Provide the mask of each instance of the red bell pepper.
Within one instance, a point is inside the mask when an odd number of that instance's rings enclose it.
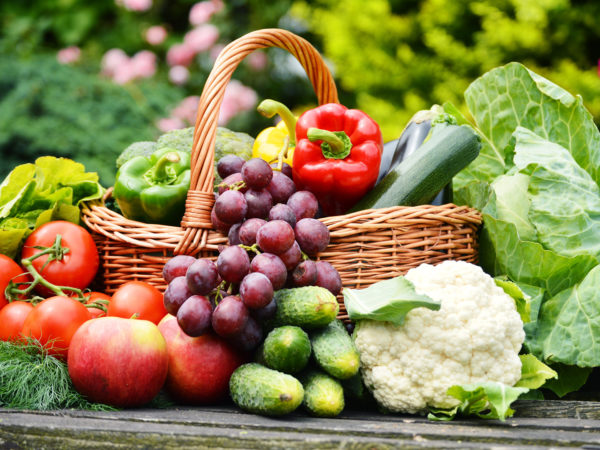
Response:
[[[331,103],[307,111],[301,115],[296,124],[296,147],[293,158],[293,177],[298,189],[310,190],[317,198],[325,215],[334,215],[343,214],[356,203],[375,185],[378,175],[383,147],[383,138],[379,127],[376,122],[363,112],[355,109],[348,109],[342,105]]]

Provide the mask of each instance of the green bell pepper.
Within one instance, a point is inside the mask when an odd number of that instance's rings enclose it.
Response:
[[[155,152],[149,157],[137,156],[124,163],[117,172],[113,195],[119,207],[126,218],[147,223],[156,223],[170,225],[178,225],[184,213],[187,194],[190,186],[191,171],[190,166],[190,153],[164,148]]]

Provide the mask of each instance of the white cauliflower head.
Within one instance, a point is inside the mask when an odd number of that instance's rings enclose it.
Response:
[[[445,393],[450,386],[489,381],[499,382],[513,386],[521,377],[521,364],[518,354],[525,337],[521,318],[517,312],[514,300],[508,295],[478,266],[462,261],[446,261],[436,266],[424,264],[409,271],[405,277],[413,283],[417,293],[426,295],[441,302],[441,308],[437,311],[421,308],[411,309],[402,325],[369,320],[359,321],[355,331],[355,343],[360,352],[363,377],[378,403],[391,411],[412,413],[423,412],[427,407],[448,408],[457,405],[457,400]]]

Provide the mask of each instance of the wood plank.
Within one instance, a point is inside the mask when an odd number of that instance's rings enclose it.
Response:
[[[0,448],[121,448],[175,447],[180,448],[207,447],[236,448],[299,448],[303,447],[336,448],[342,446],[350,448],[485,448],[512,447],[527,448],[572,447],[600,448],[600,420],[550,417],[516,417],[506,421],[462,420],[450,422],[432,422],[423,417],[403,415],[381,415],[373,412],[347,411],[335,419],[311,418],[300,412],[281,418],[265,417],[244,413],[231,406],[206,408],[137,409],[116,412],[66,411],[37,412],[0,409]]]

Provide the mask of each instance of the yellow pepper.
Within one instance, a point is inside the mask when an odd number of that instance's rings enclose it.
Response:
[[[295,125],[297,119],[286,106],[279,102],[267,99],[260,103],[257,109],[264,116],[270,118],[276,114],[280,115],[282,119],[276,126],[267,128],[261,131],[256,138],[253,147],[252,156],[261,158],[270,163],[282,161],[292,166],[295,143]]]

